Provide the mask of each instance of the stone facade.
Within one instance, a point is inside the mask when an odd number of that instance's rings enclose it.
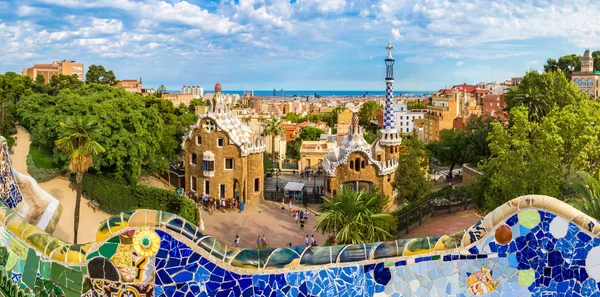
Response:
[[[263,153],[265,149],[265,143],[263,138],[255,133],[245,124],[231,114],[228,107],[223,101],[223,97],[220,91],[220,85],[217,85],[215,97],[212,105],[208,112],[200,115],[198,120],[184,140],[182,147],[185,153],[185,168],[186,191],[192,191],[212,197],[228,199],[234,198],[249,204],[255,204],[260,202],[264,194],[264,182]]]
[[[600,89],[599,85],[600,83],[600,71],[594,71],[594,65],[593,58],[589,50],[586,50],[583,55],[581,59],[581,72],[572,72],[572,78],[573,82],[577,85],[579,91],[587,94],[591,98],[595,99],[599,97]]]

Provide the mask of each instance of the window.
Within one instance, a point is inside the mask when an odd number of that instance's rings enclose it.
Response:
[[[217,147],[223,147],[224,145],[224,139],[222,138],[218,138],[217,141]]]
[[[361,162],[361,168],[365,168],[365,164],[366,166],[365,162],[366,163],[363,159]]]
[[[234,168],[234,159],[232,158],[226,158],[225,161],[225,169],[228,170],[233,170]]]
[[[352,161],[350,161],[349,165],[350,169],[354,169],[354,162]]]
[[[197,178],[195,176],[191,176],[190,179],[190,187],[191,191],[196,192],[197,190]]]
[[[356,158],[355,161],[354,167],[357,172],[359,172],[361,168],[360,165],[361,163],[359,158]]]
[[[196,145],[198,145],[198,146],[202,144],[202,141],[201,136],[196,136]]]
[[[381,161],[381,156],[379,153],[376,157],[377,162],[378,161]]]
[[[226,190],[226,185],[224,184],[220,184],[219,189],[219,194],[220,198],[224,199],[225,198]]]
[[[409,132],[409,128],[406,128],[406,132]]]
[[[203,160],[203,170],[208,171],[214,171],[214,161],[211,161]]]
[[[210,182],[209,180],[205,180],[204,183],[204,194],[206,195],[210,195]]]
[[[259,178],[255,178],[254,183],[254,192],[260,192],[260,180]]]
[[[195,165],[197,164],[197,155],[195,153],[191,153],[190,156],[190,164]]]

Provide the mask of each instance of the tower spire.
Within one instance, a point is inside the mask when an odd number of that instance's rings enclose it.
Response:
[[[392,55],[392,49],[394,48],[390,40],[386,48],[388,51],[388,55],[385,60],[386,68],[386,88],[384,116],[380,137],[382,145],[398,145],[401,141],[400,133],[398,132],[395,117],[393,90],[394,79],[393,74],[393,68],[395,61]]]

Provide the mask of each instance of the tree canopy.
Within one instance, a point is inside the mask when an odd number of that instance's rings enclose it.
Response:
[[[89,66],[85,76],[87,84],[103,84],[114,85],[116,82],[116,77],[112,70],[107,70],[101,65],[95,65],[93,64]]]
[[[403,145],[407,148],[407,153],[399,156],[399,164],[395,176],[394,187],[397,189],[396,204],[398,204],[405,200],[412,202],[426,194],[431,189],[432,183],[427,179],[425,170],[428,164],[428,156],[425,151],[423,143],[418,138],[416,129],[411,136],[403,140]]]
[[[383,107],[380,105],[375,101],[369,101],[364,103],[361,107],[359,111],[359,124],[363,126],[367,126],[369,125],[371,120],[373,120],[377,119],[377,117],[378,111]]]

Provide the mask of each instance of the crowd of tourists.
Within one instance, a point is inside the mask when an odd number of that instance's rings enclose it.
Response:
[[[198,205],[202,206],[205,210],[211,214],[213,214],[217,211],[225,212],[226,211],[234,211],[238,210],[239,203],[238,199],[226,198],[217,198],[209,197],[208,195],[200,194],[193,192],[187,192],[186,196],[194,201]]]

